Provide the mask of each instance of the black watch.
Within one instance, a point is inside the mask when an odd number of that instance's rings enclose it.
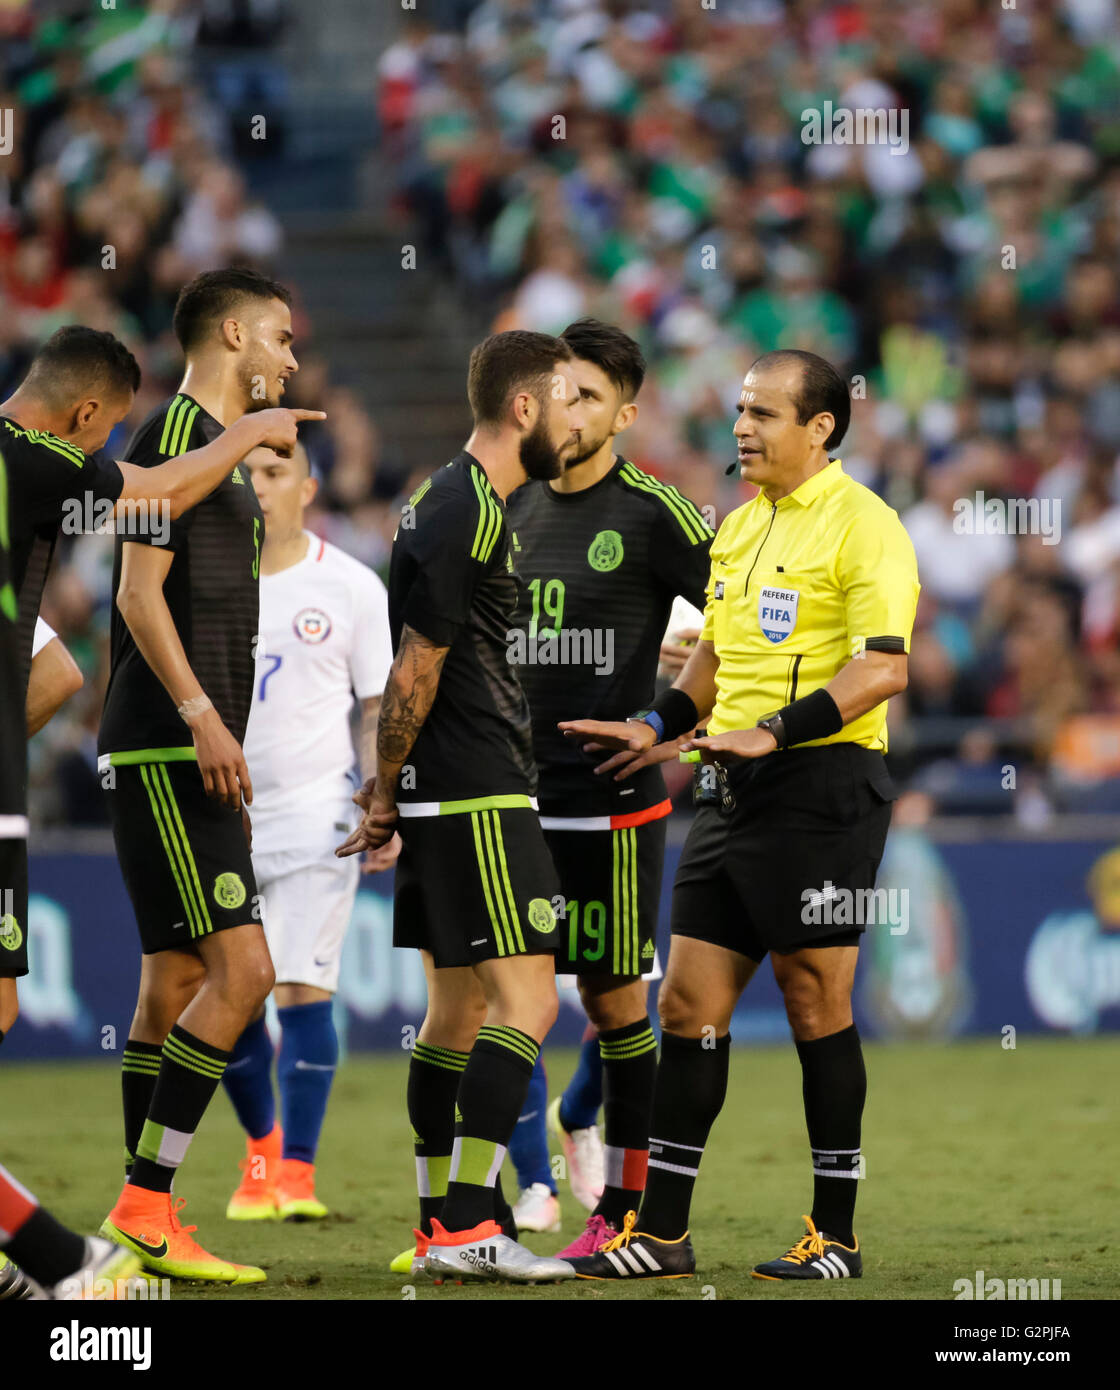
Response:
[[[778,710],[771,714],[758,719],[756,727],[767,729],[774,737],[778,750],[782,750],[787,746],[785,725]]]

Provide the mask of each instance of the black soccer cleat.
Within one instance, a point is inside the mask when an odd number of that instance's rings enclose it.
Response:
[[[695,1272],[695,1258],[688,1232],[673,1241],[662,1240],[633,1230],[638,1215],[632,1211],[626,1214],[621,1234],[604,1243],[593,1255],[574,1258],[568,1261],[578,1278],[589,1279],[642,1279],[691,1277]]]
[[[854,1247],[847,1247],[818,1231],[810,1217],[802,1215],[809,1231],[782,1256],[757,1266],[752,1271],[753,1277],[770,1280],[813,1280],[843,1278],[858,1278],[862,1276],[862,1261],[857,1237]]]

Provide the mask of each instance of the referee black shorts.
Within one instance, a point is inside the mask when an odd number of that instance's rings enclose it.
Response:
[[[23,837],[0,840],[0,977],[18,977],[28,974],[28,875],[27,842]]]
[[[138,925],[144,955],[167,949],[186,949],[215,932],[261,919],[260,902],[240,810],[231,810],[206,794],[201,773],[195,761],[132,764],[113,767],[113,785],[105,790],[117,855]]]
[[[395,869],[393,946],[429,950],[437,968],[472,966],[484,961],[533,954],[552,954],[557,950],[559,883],[535,810],[528,807],[484,807],[450,814],[399,818],[402,850]]]
[[[882,754],[848,742],[818,747],[784,750],[728,769],[737,807],[729,817],[708,806],[698,809],[683,851],[673,887],[671,933],[707,941],[761,961],[768,951],[788,952],[807,946],[855,944],[868,923],[860,919],[881,860],[896,792]]]

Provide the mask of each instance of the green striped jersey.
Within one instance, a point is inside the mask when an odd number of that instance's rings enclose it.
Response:
[[[10,554],[10,532],[7,477],[4,455],[0,451],[0,820],[7,817],[23,817],[26,812],[25,780],[26,746],[24,709],[25,692],[21,682],[16,640],[17,599],[11,577]],[[0,916],[5,911],[0,901]],[[0,892],[8,885],[0,884]]]
[[[87,521],[96,525],[115,503],[123,487],[123,475],[113,460],[102,451],[87,456],[80,448],[45,431],[24,428],[12,419],[0,416],[0,450],[4,454],[8,486],[8,521],[10,548],[11,582],[18,602],[17,649],[22,690],[26,691],[35,625],[42,595],[60,529],[81,533]]]
[[[238,464],[212,493],[161,531],[158,526],[117,536],[113,580],[114,596],[119,588],[124,543],[164,544],[175,553],[162,591],[192,670],[235,739],[243,743],[253,692],[258,611],[259,559],[265,524],[247,469]],[[115,605],[111,617],[111,668],[98,741],[98,753],[115,755],[144,750],[151,761],[182,756],[194,747],[191,736],[163,685],[149,667]],[[131,442],[125,458],[136,466],[149,467],[212,442],[224,427],[190,397],[179,393],[148,416]]]
[[[404,509],[393,544],[389,578],[389,615],[393,648],[398,651],[404,624],[448,651],[441,671],[436,698],[411,750],[397,789],[398,803],[447,803],[498,795],[534,795],[535,788],[528,706],[513,667],[507,659],[507,640],[517,603],[517,581],[510,558],[505,509],[478,461],[464,451],[420,486]]]
[[[660,767],[651,767],[620,784],[593,774],[603,755],[588,755],[557,731],[557,721],[584,718],[619,720],[652,703],[661,643],[677,594],[703,609],[713,532],[694,503],[621,456],[601,481],[579,492],[559,492],[545,482],[530,482],[511,495],[509,513],[515,565],[523,585],[517,616],[519,673],[532,713],[534,753],[540,776],[539,803],[542,816],[576,817],[630,814],[656,805],[667,796]]]

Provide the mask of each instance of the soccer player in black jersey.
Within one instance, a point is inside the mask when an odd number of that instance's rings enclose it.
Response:
[[[143,954],[139,995],[121,1069],[128,1179],[101,1232],[140,1254],[150,1269],[172,1276],[239,1283],[264,1281],[264,1271],[218,1259],[202,1248],[179,1223],[171,1184],[238,1038],[273,986],[273,970],[262,927],[242,804],[252,800],[251,783],[241,750],[253,689],[263,519],[249,475],[236,460],[218,488],[169,527],[167,535],[117,535],[110,674],[99,735],[99,756],[118,856],[138,923]],[[219,437],[226,422],[279,400],[294,361],[288,291],[253,270],[232,269],[205,273],[183,288],[173,322],[187,361],[181,389],[142,423],[127,452],[143,470]]]
[[[560,1257],[588,1255],[617,1234],[627,1211],[638,1207],[645,1180],[656,1053],[641,976],[653,963],[669,801],[660,766],[652,765],[621,784],[594,772],[598,761],[562,735],[556,724],[576,709],[600,719],[621,719],[652,702],[662,637],[676,595],[703,606],[713,532],[695,505],[615,452],[615,438],[634,423],[645,364],[638,344],[620,329],[586,318],[564,329],[585,417],[579,448],[566,455],[561,477],[529,483],[514,494],[509,505],[515,564],[525,584],[516,616],[518,671],[532,714],[533,750],[540,777],[540,817],[564,898],[556,971],[578,975],[581,1000],[598,1034],[604,1070],[605,1187],[583,1233]]]
[[[435,1277],[472,1275],[528,1281],[572,1277],[568,1263],[537,1257],[501,1231],[494,1188],[539,1049],[558,1012],[553,960],[557,944],[558,883],[537,817],[529,710],[508,651],[518,592],[505,499],[528,478],[558,477],[565,454],[577,445],[582,418],[566,345],[547,335],[516,331],[490,336],[471,354],[468,387],[475,427],[462,452],[420,486],[405,508],[393,545],[389,583],[390,626],[396,653],[379,714],[376,776],[356,798],[366,811],[362,824],[336,853],[354,853],[386,843],[398,823],[403,845],[395,879],[394,944],[422,950],[429,992],[428,1010],[409,1064],[408,1109],[414,1132],[423,1230],[417,1233],[417,1257]]]
[[[211,444],[148,470],[110,459],[103,451],[112,429],[129,413],[141,376],[130,351],[111,334],[72,324],[55,332],[35,355],[25,380],[0,407],[0,446],[8,482],[7,528],[10,542],[11,590],[17,609],[14,663],[22,712],[27,691],[35,623],[54,548],[64,522],[75,531],[111,518],[128,527],[175,519],[216,487],[238,458],[261,442],[273,441],[284,450],[294,446],[297,411],[271,410],[242,418]],[[26,841],[8,849],[11,862],[0,878],[0,890],[11,893],[3,914],[9,919],[0,932],[0,976],[14,978],[27,974]],[[23,751],[17,758],[21,786],[25,777]]]

